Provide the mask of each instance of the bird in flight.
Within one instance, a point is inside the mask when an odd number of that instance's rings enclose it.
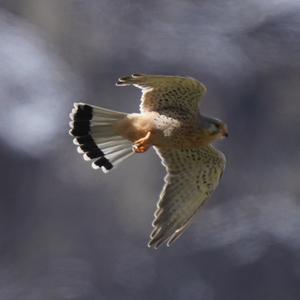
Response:
[[[204,116],[199,113],[198,105],[207,88],[200,82],[189,77],[136,74],[122,77],[117,81],[116,86],[125,86],[132,85],[142,90],[140,113],[125,113],[83,103],[75,103],[70,116],[71,120],[70,124],[71,128],[70,133],[74,138],[73,143],[78,145],[78,152],[83,154],[84,159],[92,161],[92,168],[101,169],[105,174],[128,157],[136,153],[145,153],[152,145],[159,156],[166,171],[165,183],[160,196],[154,216],[153,227],[148,246],[156,249],[163,243],[170,245],[183,233],[190,223],[193,216],[210,196],[216,188],[225,168],[225,156],[210,144],[215,141],[228,136],[228,130],[226,124],[217,119]]]

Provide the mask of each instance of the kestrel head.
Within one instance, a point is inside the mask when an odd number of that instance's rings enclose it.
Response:
[[[204,117],[201,121],[201,126],[204,131],[205,134],[210,137],[214,139],[221,139],[225,137],[228,137],[228,128],[226,124],[220,120],[215,118],[210,118]]]

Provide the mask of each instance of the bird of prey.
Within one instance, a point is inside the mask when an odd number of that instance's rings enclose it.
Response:
[[[70,134],[75,137],[73,141],[78,147],[78,152],[83,154],[84,160],[92,160],[92,168],[99,169],[106,173],[126,158],[136,153],[143,153],[152,146],[160,157],[167,173],[154,216],[153,227],[148,246],[156,249],[164,242],[168,246],[178,238],[189,225],[193,216],[210,196],[217,186],[225,168],[225,156],[213,147],[211,143],[228,135],[228,130],[226,124],[217,119],[204,116],[199,113],[198,105],[207,88],[200,82],[190,77],[135,74],[129,76],[121,77],[115,85],[122,86],[134,85],[142,90],[140,113],[125,113],[83,103],[74,103],[74,107],[70,115],[71,120],[70,124],[71,128]]]

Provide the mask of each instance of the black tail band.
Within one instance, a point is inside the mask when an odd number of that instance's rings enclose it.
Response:
[[[103,167],[107,170],[113,169],[113,166],[105,156],[102,150],[98,147],[93,138],[90,134],[90,121],[93,116],[93,109],[91,106],[84,104],[79,104],[75,106],[76,110],[73,114],[72,119],[74,120],[70,124],[72,128],[69,133],[75,137],[80,148],[86,155],[89,159],[98,159],[93,163],[99,167]]]
[[[104,156],[100,158],[94,162],[95,165],[100,167],[104,167],[106,170],[110,170],[114,167],[113,166]]]
[[[93,108],[91,106],[87,105],[79,105],[78,104],[77,109],[73,116],[74,121],[81,120],[91,120],[93,115]]]

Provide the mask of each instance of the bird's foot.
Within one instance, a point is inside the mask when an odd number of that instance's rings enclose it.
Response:
[[[134,152],[137,153],[143,153],[148,150],[151,146],[150,140],[151,132],[149,131],[146,135],[146,136],[134,142],[133,149]]]

